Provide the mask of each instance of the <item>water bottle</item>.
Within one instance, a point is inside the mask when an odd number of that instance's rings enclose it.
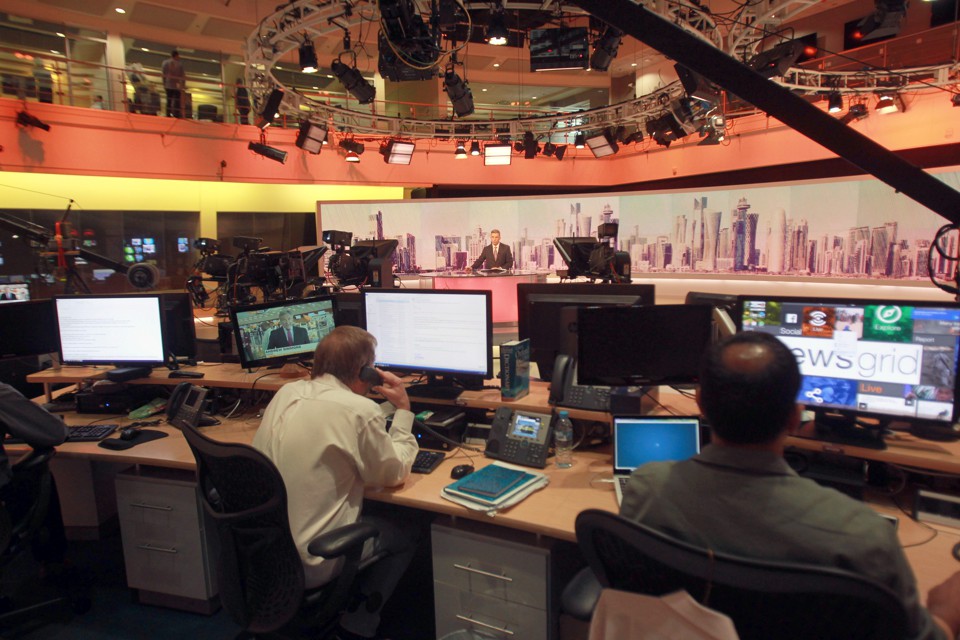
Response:
[[[559,416],[554,427],[555,464],[559,468],[570,468],[572,464],[573,434],[573,428],[567,411],[563,410],[559,412]]]

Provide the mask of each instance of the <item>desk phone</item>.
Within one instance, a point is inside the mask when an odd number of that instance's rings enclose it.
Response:
[[[611,387],[581,385],[577,383],[577,363],[574,357],[561,354],[556,357],[553,371],[548,402],[553,405],[595,411],[610,412]]]
[[[551,415],[523,411],[514,411],[507,407],[499,407],[495,414],[485,452],[487,457],[521,465],[539,468],[545,468],[549,449],[551,428]]]

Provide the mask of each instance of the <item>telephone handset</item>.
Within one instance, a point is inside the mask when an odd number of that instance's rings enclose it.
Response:
[[[177,384],[168,401],[166,410],[168,423],[181,429],[185,426],[193,427],[219,424],[219,421],[209,416],[204,416],[202,412],[208,389],[194,385],[188,382]]]
[[[551,415],[523,411],[514,411],[507,407],[499,407],[495,413],[485,452],[487,457],[521,465],[541,468],[545,468],[551,437]]]
[[[577,367],[576,358],[561,353],[555,360],[548,402],[553,405],[596,411],[609,412],[610,408],[610,387],[582,385],[577,384]]]

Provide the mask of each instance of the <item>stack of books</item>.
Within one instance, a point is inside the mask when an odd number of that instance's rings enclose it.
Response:
[[[543,473],[521,469],[497,463],[492,463],[465,477],[443,488],[442,496],[469,507],[480,509],[494,509],[515,503],[536,489],[546,484],[547,478]]]

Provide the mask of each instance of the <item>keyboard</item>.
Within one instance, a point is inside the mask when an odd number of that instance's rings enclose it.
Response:
[[[118,428],[118,424],[95,424],[88,425],[69,427],[67,442],[96,442],[102,440],[113,433]]]
[[[444,460],[445,456],[444,452],[421,450],[417,453],[411,472],[425,474],[430,473]]]

